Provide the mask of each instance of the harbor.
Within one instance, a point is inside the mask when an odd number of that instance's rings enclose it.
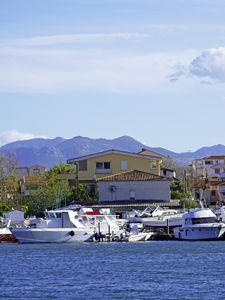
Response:
[[[106,208],[94,209],[90,207],[71,206],[53,210],[44,210],[44,217],[35,217],[23,219],[23,213],[19,211],[13,211],[5,214],[5,219],[2,217],[2,225],[0,237],[1,242],[38,243],[57,243],[90,242],[139,242],[157,240],[191,240],[195,241],[208,240],[223,240],[225,236],[224,207],[217,208],[213,210],[203,206],[201,201],[201,207],[184,211],[157,206],[148,206],[143,210],[134,209],[122,212],[118,215],[113,212],[112,208]]]

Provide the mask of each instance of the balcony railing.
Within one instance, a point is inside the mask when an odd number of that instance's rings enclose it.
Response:
[[[112,174],[112,169],[105,169],[101,168],[103,169],[100,168],[95,170],[95,174]]]

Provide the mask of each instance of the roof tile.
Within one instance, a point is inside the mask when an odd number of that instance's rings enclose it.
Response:
[[[168,179],[161,176],[150,173],[145,172],[137,170],[132,170],[134,171],[129,171],[120,173],[113,175],[104,177],[97,180],[98,182],[103,181],[145,181],[158,180],[162,181],[163,180],[168,180]]]

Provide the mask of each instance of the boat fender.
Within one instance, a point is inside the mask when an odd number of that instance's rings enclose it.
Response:
[[[69,233],[72,237],[73,236],[75,235],[74,231],[70,231]]]

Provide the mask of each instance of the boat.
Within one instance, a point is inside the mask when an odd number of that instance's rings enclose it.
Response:
[[[17,241],[15,236],[12,233],[8,227],[2,227],[4,228],[0,228],[0,242],[15,242]]]
[[[183,217],[184,213],[176,213],[178,214],[170,215],[164,215],[157,217],[142,218],[142,223],[146,226],[154,228],[172,228],[176,227],[181,226],[183,221]]]
[[[142,224],[143,227],[160,228],[166,228],[170,227],[171,228],[179,226],[183,225],[182,224],[182,218],[184,213],[177,210],[167,208],[163,208],[159,206],[158,206],[154,208],[150,207],[148,207],[143,211],[141,211],[133,210],[132,215],[129,212],[128,219],[128,223],[131,223]]]
[[[224,222],[225,222],[225,206],[216,206],[213,212],[214,212],[217,217],[218,220]]]
[[[184,214],[183,219],[183,223],[181,227],[177,227],[173,229],[174,235],[175,238],[181,240],[213,240],[222,238],[225,232],[225,224],[217,220],[216,215],[208,208],[195,208]]]
[[[138,227],[136,226],[138,225],[134,225],[131,229],[130,233],[128,237],[128,242],[133,242],[146,241],[150,239],[153,234],[153,232],[149,231],[144,231],[140,232]]]
[[[83,242],[90,241],[94,235],[96,230],[95,226],[89,226],[82,217],[77,211],[71,210],[63,210],[60,209],[56,210],[49,210],[44,212],[45,218],[38,218],[29,226],[12,228],[11,230],[13,234],[20,243],[50,243],[73,242]]]
[[[86,210],[85,211],[83,207],[79,212],[79,214],[83,219],[85,223],[89,226],[94,226],[96,231],[95,237],[101,237],[105,236],[113,238],[119,240],[123,239],[125,234],[125,230],[123,228],[123,224],[122,220],[117,218],[117,216],[113,214],[109,211],[103,209],[99,210],[95,210],[95,211],[91,209]]]

